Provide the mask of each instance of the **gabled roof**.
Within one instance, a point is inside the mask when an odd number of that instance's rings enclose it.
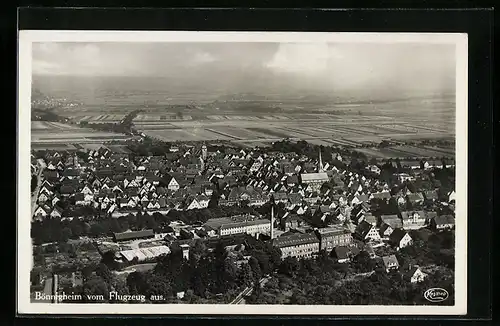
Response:
[[[418,214],[423,220],[424,218],[425,220],[426,216],[425,212],[420,210],[421,211],[405,211],[401,212],[401,216],[403,220],[405,220],[412,219],[414,214]]]
[[[390,192],[379,192],[377,193],[373,193],[373,197],[379,199],[390,199],[391,197]]]
[[[408,278],[406,279],[411,279],[415,274],[416,272],[420,270],[421,271],[419,267],[417,266],[413,266],[407,270],[404,274],[404,277]]]
[[[383,262],[385,267],[388,268],[395,265],[399,267],[399,263],[395,255],[388,255],[390,256],[386,256],[382,257]]]
[[[418,192],[417,193],[409,194],[407,196],[408,200],[411,202],[419,201],[424,200],[424,197],[422,193]]]
[[[359,224],[356,228],[355,232],[363,238],[367,237],[366,236],[373,227],[374,226],[364,220],[359,223]]]
[[[136,231],[127,232],[119,233],[115,233],[113,234],[115,239],[118,240],[126,240],[138,238],[147,237],[151,237],[155,236],[153,230],[149,229],[148,230]]]
[[[334,248],[334,253],[336,258],[340,260],[341,259],[348,259],[349,257],[350,251],[349,247],[345,246],[338,246]]]
[[[325,180],[325,181],[329,180],[329,178],[327,174],[323,172],[318,172],[320,173],[305,173],[300,175],[302,183],[303,182],[307,182],[319,180]]]
[[[435,225],[455,224],[455,218],[451,215],[439,215],[441,216],[437,216],[434,218],[434,222],[437,224]]]
[[[75,196],[75,201],[83,201],[84,199],[84,194],[82,193],[77,193]]]
[[[424,197],[428,200],[433,200],[438,199],[438,195],[437,191],[425,191],[424,193]]]
[[[395,244],[399,244],[399,243],[403,238],[408,233],[402,229],[398,228],[396,229],[394,229],[394,230],[389,237],[390,242],[394,243]]]
[[[288,236],[281,236],[277,238],[273,239],[273,245],[279,248],[281,248],[300,245],[303,244],[315,243],[319,243],[319,239],[313,234],[309,233],[295,233],[297,234],[292,234]]]

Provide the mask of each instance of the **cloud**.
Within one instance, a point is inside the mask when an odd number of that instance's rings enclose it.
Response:
[[[327,69],[330,56],[328,44],[324,43],[313,43],[297,44],[281,44],[279,48],[271,60],[267,63],[266,68],[280,72],[289,72],[309,74]]]
[[[364,89],[384,88],[393,92],[403,88],[432,87],[439,88],[454,84],[455,51],[454,46],[430,44],[392,44],[314,43],[168,43],[52,43],[33,43],[33,74],[57,75],[112,76],[166,76],[183,80],[186,84],[199,83],[214,83],[214,77],[232,87],[250,87],[254,84],[264,85],[293,83],[313,90]]]
[[[32,66],[33,74],[37,75],[43,75],[58,74],[61,68],[61,66],[57,63],[34,59],[32,63]]]

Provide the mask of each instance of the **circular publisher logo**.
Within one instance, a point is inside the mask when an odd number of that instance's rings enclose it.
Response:
[[[448,298],[449,294],[448,293],[445,289],[439,288],[432,288],[427,290],[424,294],[424,298],[429,301],[432,302],[440,302],[444,301]]]

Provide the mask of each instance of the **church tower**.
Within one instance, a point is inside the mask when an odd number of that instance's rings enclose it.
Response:
[[[73,159],[73,162],[74,168],[79,168],[80,166],[78,160],[78,155],[77,157],[76,152]]]
[[[204,144],[203,144],[201,152],[202,152],[202,158],[205,162],[207,159],[207,146]]]
[[[322,162],[321,147],[319,150],[319,163],[318,172],[322,173],[323,172],[324,172],[323,162]]]

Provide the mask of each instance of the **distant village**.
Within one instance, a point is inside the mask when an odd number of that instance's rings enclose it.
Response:
[[[455,226],[455,190],[432,187],[419,188],[417,180],[427,180],[441,170],[454,168],[454,163],[441,160],[424,160],[373,163],[352,169],[351,158],[329,151],[328,157],[319,145],[314,148],[315,157],[280,151],[214,146],[205,143],[171,145],[165,155],[143,156],[114,151],[104,146],[90,150],[74,152],[40,151],[31,153],[32,195],[32,237],[36,245],[61,241],[60,234],[66,234],[63,240],[89,238],[103,253],[113,243],[117,244],[113,258],[118,270],[140,264],[153,262],[180,247],[186,260],[195,240],[210,244],[224,239],[226,248],[233,248],[249,236],[280,250],[281,258],[312,259],[325,252],[339,264],[348,263],[363,251],[371,258],[380,257],[385,271],[400,270],[412,282],[421,282],[427,274],[416,266],[406,266],[402,269],[394,253],[432,234],[453,230]],[[386,164],[394,165],[391,184],[379,177]],[[45,228],[54,228],[54,223],[59,223],[56,228],[65,229],[56,236],[49,234]],[[238,264],[249,260],[247,255]],[[105,221],[106,227],[98,226]]]

